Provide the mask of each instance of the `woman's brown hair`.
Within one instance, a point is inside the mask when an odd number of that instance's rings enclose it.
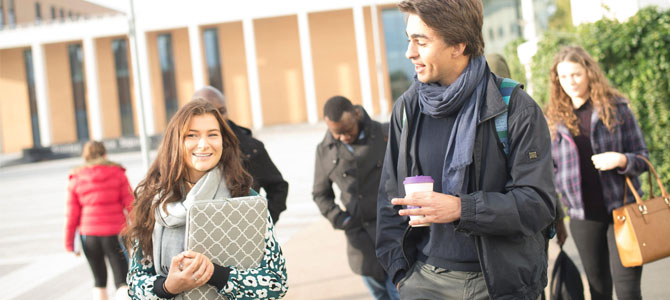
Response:
[[[589,89],[589,96],[592,102],[593,107],[598,111],[601,120],[610,131],[617,125],[615,99],[623,98],[623,95],[611,86],[594,59],[580,46],[567,46],[562,48],[556,56],[550,72],[550,80],[551,84],[549,101],[546,108],[546,116],[553,135],[557,124],[562,124],[567,127],[573,136],[580,135],[577,117],[574,112],[574,108],[571,99],[565,92],[561,86],[557,70],[558,64],[562,62],[572,62],[581,65],[585,70],[588,81]]]
[[[98,141],[89,141],[85,143],[83,148],[82,155],[83,159],[87,162],[90,162],[94,160],[103,158],[106,154],[106,150],[103,143]]]
[[[243,168],[237,138],[214,106],[204,99],[195,99],[180,108],[171,119],[167,126],[164,137],[158,149],[156,157],[149,169],[147,175],[138,185],[134,192],[136,201],[131,212],[131,222],[122,233],[129,250],[137,242],[147,257],[152,254],[152,236],[155,220],[154,214],[159,205],[162,209],[166,203],[182,201],[187,195],[189,188],[186,182],[188,173],[184,159],[184,138],[193,117],[208,114],[215,116],[220,127],[223,145],[221,158],[217,166],[225,171],[226,184],[233,197],[245,196],[249,195],[252,178]]]

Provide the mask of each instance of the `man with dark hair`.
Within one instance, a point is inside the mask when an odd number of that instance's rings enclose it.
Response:
[[[336,96],[329,99],[324,106],[324,117],[328,129],[322,142],[317,146],[313,192],[313,197],[322,215],[328,219],[334,228],[344,230],[347,240],[347,249],[349,264],[353,272],[359,274],[375,299],[398,299],[397,291],[377,260],[375,253],[376,219],[376,201],[382,164],[386,147],[385,137],[387,133],[380,123],[372,120],[361,106],[354,106],[346,97]],[[335,203],[335,194],[332,187],[335,182],[341,192],[340,198],[344,208]]]
[[[481,30],[483,21],[482,0],[403,0],[398,6],[407,16],[406,33],[410,42],[405,56],[415,65],[416,76],[413,84],[395,103],[390,124],[389,139],[378,195],[376,252],[379,260],[398,289],[401,299],[537,299],[547,282],[547,265],[544,242],[555,216],[555,195],[549,131],[541,109],[519,86],[510,88],[509,105],[504,101],[499,88],[503,80],[491,73],[483,55],[484,45]],[[403,179],[418,175],[431,176],[434,182],[432,191],[405,194]],[[506,122],[504,130],[495,124],[499,120]],[[421,216],[410,222],[409,215]]]
[[[281,174],[269,156],[262,142],[252,137],[251,130],[243,127],[239,126],[229,119],[227,113],[227,107],[224,95],[214,87],[206,86],[196,91],[192,97],[192,99],[202,98],[210,102],[216,107],[227,122],[239,141],[239,146],[243,156],[243,165],[253,178],[253,183],[252,188],[260,193],[261,188],[265,190],[268,203],[268,208],[272,219],[275,224],[277,223],[280,215],[286,208],[286,202],[288,191],[288,183],[283,178]]]

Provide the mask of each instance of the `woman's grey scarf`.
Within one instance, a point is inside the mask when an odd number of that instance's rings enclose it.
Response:
[[[456,195],[467,192],[467,166],[472,163],[476,127],[479,121],[479,111],[485,95],[488,69],[484,55],[470,59],[469,63],[455,82],[448,86],[443,86],[436,83],[422,83],[415,78],[418,84],[419,105],[421,112],[435,118],[443,118],[458,113],[448,141],[443,167],[442,178],[442,193]]]
[[[156,221],[152,237],[153,243],[153,256],[155,269],[158,275],[167,276],[172,258],[184,250],[185,238],[185,226],[188,209],[192,206],[195,201],[225,198],[231,197],[230,191],[227,188],[224,175],[219,167],[215,167],[204,175],[191,189],[183,201],[169,203],[165,206],[167,213],[162,207],[158,207],[155,212],[155,217]]]

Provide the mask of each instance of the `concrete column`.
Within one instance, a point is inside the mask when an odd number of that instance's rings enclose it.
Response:
[[[203,60],[200,27],[196,24],[191,24],[188,26],[191,60],[194,89],[196,90],[202,87],[206,84],[204,79]]]
[[[375,61],[377,82],[380,108],[381,116],[385,121],[389,115],[389,102],[386,95],[386,90],[384,85],[385,81],[383,69],[381,43],[378,13],[377,6],[376,4],[371,4],[371,15],[373,39],[375,57]]]
[[[263,118],[261,97],[257,61],[255,38],[253,19],[249,18],[245,18],[243,21],[243,33],[244,37],[246,61],[250,94],[252,115],[253,127],[256,128],[261,128],[263,125]]]
[[[31,44],[31,49],[33,62],[36,98],[39,123],[41,146],[46,147],[51,145],[52,141],[52,136],[50,114],[50,107],[47,83],[46,68],[46,63],[43,45],[38,43]]]
[[[535,39],[536,37],[535,13],[533,0],[522,0],[521,3],[522,11],[522,15],[524,23],[523,30],[523,34],[524,39],[529,40]]]
[[[86,80],[86,91],[89,120],[92,138],[94,140],[101,140],[103,137],[103,122],[100,101],[98,80],[97,61],[95,42],[93,38],[89,37],[83,39],[84,64]]]
[[[135,101],[138,119],[140,147],[144,170],[148,170],[150,162],[149,151],[150,145],[148,139],[148,123],[151,122],[152,133],[155,129],[153,122],[153,114],[146,115],[145,110],[145,102],[151,103],[150,94],[150,86],[146,86],[143,90],[142,85],[145,84],[144,79],[148,78],[148,75],[141,75],[149,72],[148,67],[146,51],[146,38],[144,33],[140,30],[140,35],[137,34],[138,31],[136,27],[134,5],[133,0],[129,0],[128,30],[129,40],[129,47],[131,55],[131,66],[132,66]],[[140,64],[140,58],[145,60]],[[144,90],[149,90],[146,96]],[[143,71],[140,67],[145,68]],[[148,111],[153,113],[153,110]],[[143,98],[147,96],[150,98]]]
[[[356,43],[358,62],[360,82],[363,106],[369,114],[373,112],[371,88],[371,83],[368,63],[367,46],[365,28],[365,20],[362,6],[358,5],[353,7],[353,13]]]
[[[533,87],[531,79],[532,75],[531,64],[532,58],[536,53],[538,49],[537,43],[538,41],[537,39],[533,39],[519,45],[517,49],[517,55],[524,68],[526,76],[526,81],[527,83],[525,87],[526,92],[532,95],[533,91]]]
[[[298,20],[300,43],[302,63],[305,92],[308,121],[311,124],[316,124],[318,120],[318,114],[317,101],[315,91],[315,85],[313,67],[313,63],[311,51],[311,40],[310,36],[308,16],[307,12],[300,12],[298,15]]]
[[[136,45],[133,47],[133,38],[129,39],[129,49],[136,47],[137,51],[131,51],[131,58],[133,61],[133,74],[134,78],[138,78],[139,82],[135,81],[135,93],[136,99],[142,99],[142,101],[136,101],[137,105],[142,105],[143,107],[137,111],[140,119],[140,121],[146,128],[146,132],[147,136],[156,135],[151,84],[149,61],[149,56],[147,46],[146,33],[142,30],[135,29],[136,31],[135,37]]]

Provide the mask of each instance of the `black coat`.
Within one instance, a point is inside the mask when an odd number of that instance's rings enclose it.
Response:
[[[482,106],[476,131],[473,162],[469,167],[469,193],[461,196],[461,218],[454,223],[455,229],[473,237],[481,267],[491,299],[536,299],[547,283],[547,259],[545,251],[545,230],[555,218],[555,194],[550,137],[546,121],[540,108],[519,86],[512,93],[508,108],[504,103],[498,88],[499,80],[491,74],[487,82],[486,97]],[[419,110],[417,88],[413,85],[395,104],[391,119],[389,140],[380,187],[378,203],[378,219],[377,254],[381,263],[395,282],[415,263],[418,250],[413,241],[428,233],[429,228],[409,228],[407,217],[398,215],[399,206],[391,205],[391,199],[406,196],[402,182],[405,177],[419,175],[416,150]],[[506,157],[496,131],[493,118],[508,110],[508,130],[510,154]],[[403,102],[407,113],[407,125],[403,126]]]
[[[260,193],[260,188],[265,189],[269,212],[274,223],[276,224],[282,211],[286,210],[286,202],[288,191],[288,183],[283,178],[281,174],[270,158],[262,142],[252,137],[251,131],[249,129],[239,126],[228,119],[228,124],[238,139],[240,149],[243,155],[243,165],[253,178],[253,183],[252,188]]]
[[[364,137],[351,144],[354,150],[353,154],[328,131],[323,140],[317,147],[313,191],[313,197],[322,215],[328,219],[335,229],[344,229],[347,240],[347,249],[349,264],[353,272],[361,275],[372,276],[383,283],[386,277],[382,267],[378,262],[375,253],[376,219],[376,200],[386,145],[385,138],[387,132],[383,130],[381,124],[370,119],[363,107],[355,106],[361,113],[360,127],[364,133]],[[335,202],[335,196],[332,186],[334,182],[341,191],[340,199],[346,210],[342,210]],[[345,227],[342,222],[348,217],[352,217]]]

